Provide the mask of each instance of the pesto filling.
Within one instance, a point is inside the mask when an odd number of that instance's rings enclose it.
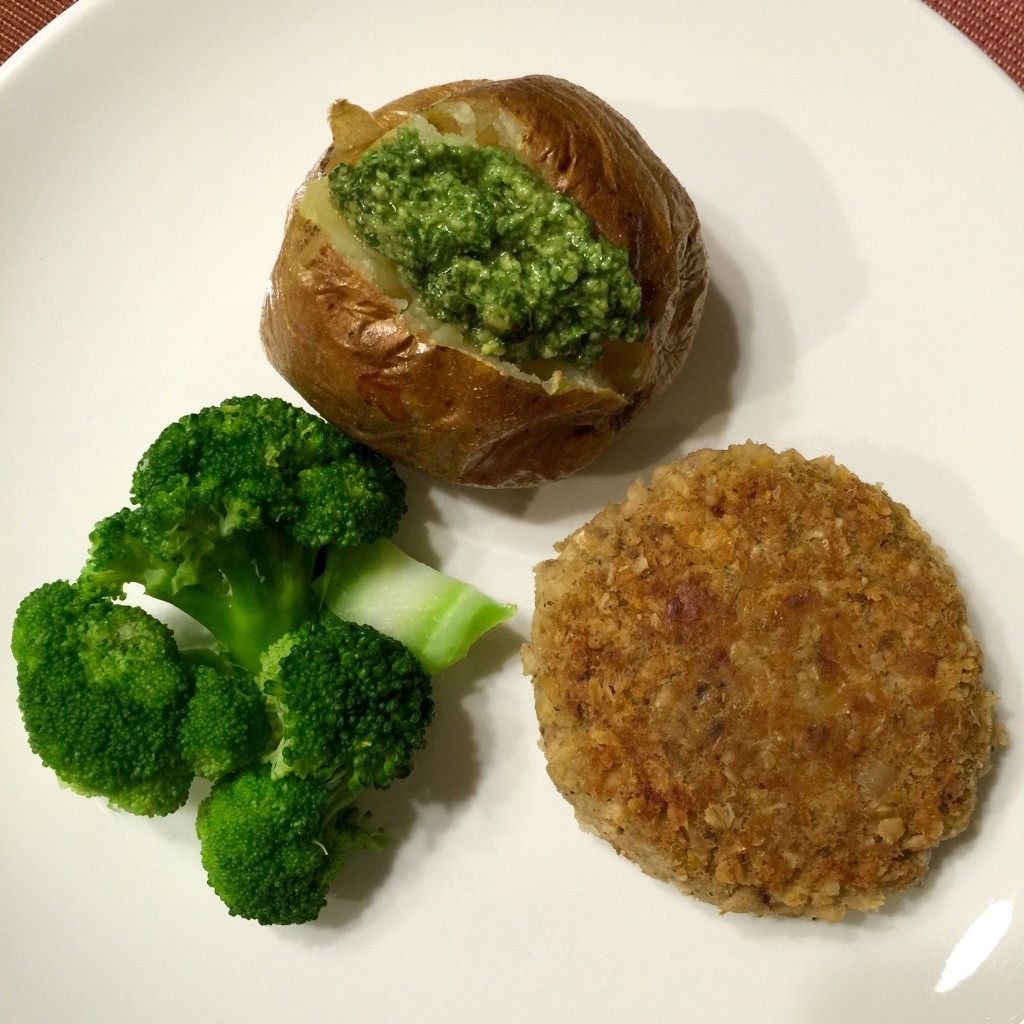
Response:
[[[641,310],[641,290],[628,265],[629,252],[596,235],[591,221],[575,201],[552,190],[511,152],[497,147],[423,139],[412,127],[400,127],[392,138],[363,154],[355,165],[340,164],[328,175],[331,201],[361,240],[395,262],[432,316],[459,327],[466,339],[483,353],[520,365],[538,359],[557,359],[588,368],[601,358],[604,339],[634,342],[645,336],[648,324]]]

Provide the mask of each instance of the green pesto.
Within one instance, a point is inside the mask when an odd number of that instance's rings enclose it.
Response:
[[[628,265],[629,252],[596,235],[591,221],[575,201],[554,191],[508,150],[427,140],[406,126],[392,139],[365,153],[355,165],[341,164],[328,175],[332,201],[362,240],[397,263],[434,318],[460,326],[467,339],[485,353],[520,365],[539,358],[567,360],[581,366],[591,366],[601,357],[603,339],[635,341],[646,335],[647,321],[641,311],[641,290]]]

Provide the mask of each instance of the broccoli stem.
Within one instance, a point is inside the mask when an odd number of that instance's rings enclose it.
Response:
[[[497,603],[470,585],[452,578],[416,560],[387,539],[351,548],[329,548],[324,572],[317,585],[326,608],[340,619],[372,626],[408,646],[431,676],[461,659],[480,636],[515,613],[516,605]]]
[[[149,585],[146,589],[149,595],[169,602],[191,616],[208,630],[238,666],[250,672],[258,671],[261,653],[272,643],[311,617],[315,602],[312,587],[317,552],[272,528],[245,534],[233,534],[218,540],[215,551],[215,561],[226,593],[202,583],[189,585],[176,590]]]

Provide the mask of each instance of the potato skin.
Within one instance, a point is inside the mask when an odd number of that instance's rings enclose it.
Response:
[[[646,339],[629,347],[634,364],[610,375],[617,386],[550,390],[539,380],[463,350],[437,345],[427,334],[410,329],[390,301],[338,255],[315,225],[297,211],[301,188],[290,206],[281,249],[273,268],[261,320],[261,337],[269,361],[307,402],[338,427],[403,464],[450,482],[493,487],[529,487],[564,477],[587,465],[681,368],[696,333],[708,285],[707,257],[695,208],[685,190],[624,117],[586,89],[559,79],[541,75],[498,81],[455,82],[418,91],[370,113],[340,101],[349,125],[343,142],[336,141],[309,174],[308,183],[341,161],[354,161],[369,144],[416,113],[450,98],[504,108],[525,130],[521,155],[555,189],[576,199],[608,241],[630,249],[630,265],[642,288],[644,310],[652,326]]]

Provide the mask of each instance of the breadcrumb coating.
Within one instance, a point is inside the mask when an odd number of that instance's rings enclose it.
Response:
[[[644,871],[722,909],[838,920],[849,910],[870,910],[925,875],[934,846],[966,828],[1000,734],[991,693],[982,682],[982,654],[968,626],[965,603],[946,558],[904,508],[827,457],[812,460],[749,442],[723,451],[703,450],[655,471],[650,485],[634,484],[623,503],[609,506],[557,547],[558,555],[536,567],[536,611],[523,665],[533,680],[541,740],[551,780],[573,806],[580,826],[602,837]]]

